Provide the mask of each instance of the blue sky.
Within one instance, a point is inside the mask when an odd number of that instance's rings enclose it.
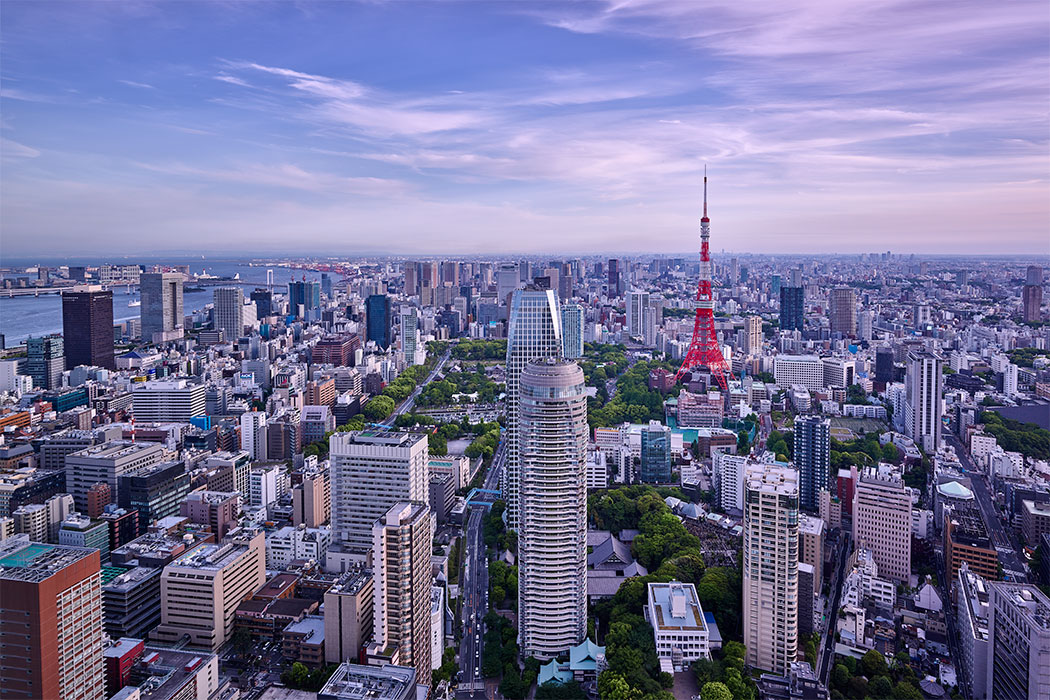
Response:
[[[0,4],[0,241],[4,257],[182,252],[323,253],[679,252],[694,249],[702,166],[710,167],[713,247],[739,252],[919,252],[1050,253],[1050,17],[1045,2],[781,2],[670,0],[623,2],[215,2],[4,2]]]

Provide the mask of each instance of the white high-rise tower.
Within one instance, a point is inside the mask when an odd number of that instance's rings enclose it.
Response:
[[[747,651],[747,665],[786,676],[797,655],[798,627],[799,490],[797,472],[790,468],[771,465],[748,466],[745,475],[743,568],[743,638]]]
[[[524,655],[547,659],[558,656],[582,641],[587,629],[586,550],[587,517],[586,450],[588,433],[587,404],[583,371],[573,362],[554,357],[530,363],[520,375],[519,442],[521,470],[519,561],[519,599],[521,644]]]

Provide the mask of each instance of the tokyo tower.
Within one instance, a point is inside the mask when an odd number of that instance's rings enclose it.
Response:
[[[706,367],[717,381],[724,392],[728,392],[728,377],[732,372],[723,355],[717,339],[713,317],[714,303],[712,289],[712,266],[709,252],[710,222],[707,211],[707,178],[705,166],[704,185],[703,216],[700,221],[700,269],[698,287],[696,298],[696,312],[692,340],[687,354],[675,377],[676,382],[684,375],[695,368]]]

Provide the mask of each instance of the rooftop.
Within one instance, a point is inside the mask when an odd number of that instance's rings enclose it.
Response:
[[[30,543],[25,538],[13,538],[4,542],[0,549],[0,580],[41,582],[80,560],[97,552],[96,549],[35,543]]]
[[[404,700],[415,695],[415,681],[416,673],[414,668],[387,664],[382,666],[365,666],[346,662],[340,665],[329,679],[318,695],[319,700],[337,699],[342,700]]]
[[[250,548],[245,544],[231,542],[220,544],[210,543],[198,546],[185,552],[169,564],[170,567],[215,571],[222,570]]]
[[[114,460],[129,457],[139,453],[150,451],[158,451],[162,449],[161,445],[157,443],[124,441],[125,440],[117,440],[89,447],[67,456],[67,458],[84,458],[106,460]]]
[[[706,631],[707,627],[694,585],[673,581],[669,583],[649,583],[649,597],[650,607],[653,617],[651,621],[656,630]]]

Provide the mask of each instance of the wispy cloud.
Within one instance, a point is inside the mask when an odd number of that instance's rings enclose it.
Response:
[[[124,79],[119,79],[118,82],[133,87],[152,90],[156,89],[155,86],[146,83],[140,82]]]

